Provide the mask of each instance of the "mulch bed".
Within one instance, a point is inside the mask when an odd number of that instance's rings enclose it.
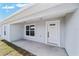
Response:
[[[14,49],[18,52],[24,56],[35,56],[35,55],[19,47],[5,40],[0,40],[5,43],[9,46]]]

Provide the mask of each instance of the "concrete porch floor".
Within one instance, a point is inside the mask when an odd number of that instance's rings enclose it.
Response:
[[[67,54],[65,50],[65,49],[53,46],[47,45],[41,43],[28,40],[18,40],[20,41],[11,42],[14,44],[32,53],[35,55],[40,56],[67,56]]]

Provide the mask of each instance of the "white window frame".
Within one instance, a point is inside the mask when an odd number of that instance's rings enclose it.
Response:
[[[34,25],[35,26],[35,24],[28,24],[24,26],[24,31],[25,35],[24,33],[25,37],[35,37],[36,33],[36,27],[33,28],[35,29],[34,32],[34,36],[28,35],[26,35],[26,26]]]

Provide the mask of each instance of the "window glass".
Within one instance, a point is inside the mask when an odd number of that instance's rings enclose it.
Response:
[[[26,31],[26,35],[29,35],[29,31]]]
[[[26,30],[29,30],[29,26],[26,26]]]
[[[30,30],[34,30],[34,25],[30,25]]]
[[[57,24],[50,24],[50,26],[55,26]]]
[[[30,31],[30,36],[35,36],[35,35],[34,31]]]
[[[35,25],[29,25],[31,26],[26,26],[26,35],[29,36],[35,36]]]

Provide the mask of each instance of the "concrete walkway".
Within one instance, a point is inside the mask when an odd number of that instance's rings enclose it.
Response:
[[[27,40],[18,40],[20,41],[11,42],[14,44],[32,53],[35,55],[40,56],[67,56],[67,55],[64,49],[62,48],[52,46],[43,44],[41,43],[36,42]]]

